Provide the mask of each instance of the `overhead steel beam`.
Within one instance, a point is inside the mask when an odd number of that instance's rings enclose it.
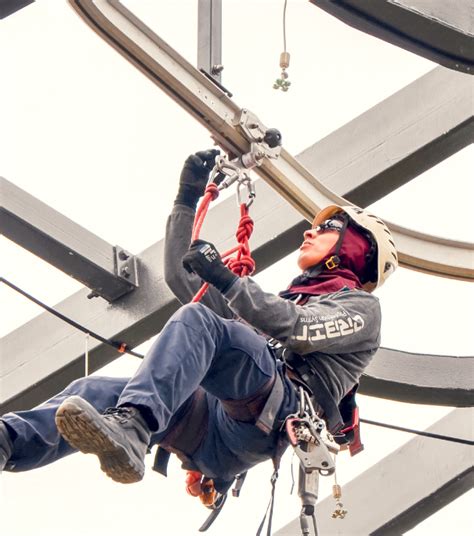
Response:
[[[238,154],[249,151],[250,141],[239,125],[242,110],[218,88],[191,65],[141,21],[117,1],[98,0],[95,4],[89,0],[69,0],[70,4],[83,19],[88,24],[105,40],[199,121],[211,131],[213,135],[224,148]],[[474,245],[459,242],[442,240],[419,233],[415,233],[390,224],[398,247],[401,266],[433,274],[468,280],[474,280]],[[282,150],[280,157],[275,161],[264,161],[257,171],[264,180],[270,184],[309,221],[320,208],[332,203],[341,204],[344,200],[330,191],[286,151]]]
[[[221,82],[221,73],[223,69],[222,60],[222,0],[199,0],[198,5],[198,69],[210,76],[219,83]]]
[[[437,405],[437,398],[443,399],[443,405],[452,406],[474,406],[474,391],[471,386],[474,375],[474,356],[458,356],[426,355],[384,348],[383,354],[374,359],[365,372],[361,379],[361,392],[368,395],[411,403]]]
[[[36,0],[0,0],[0,19],[6,18],[16,12],[30,4]]]
[[[319,534],[337,536],[357,535],[386,536],[397,536],[405,533],[470,489],[474,483],[472,461],[472,446],[419,436],[413,439],[348,483],[343,486],[343,503],[349,514],[343,519],[332,519],[331,515],[335,507],[335,502],[332,497],[326,498],[317,505],[316,512]],[[472,410],[457,409],[427,429],[432,433],[448,435],[472,440]],[[275,532],[275,536],[292,536],[300,533],[299,520],[297,519]],[[391,433],[387,430],[387,442]]]
[[[16,243],[82,283],[98,295],[110,302],[126,294],[138,286],[135,256],[118,246],[113,246],[108,243],[2,177],[0,177],[0,233]]]
[[[474,44],[472,2],[467,0],[382,0],[361,2],[360,0],[310,0],[313,4],[355,28],[440,64],[459,71],[474,74]]]
[[[303,151],[297,158],[310,172],[334,192],[349,199],[361,207],[372,203],[474,142],[474,119],[473,115],[474,77],[439,67],[429,72],[379,103]]]
[[[6,336],[1,341],[2,357],[0,364],[0,414],[13,409],[25,409],[43,401],[84,373],[84,335],[48,313],[44,313]],[[123,342],[133,348],[158,333],[171,314],[178,306],[163,280],[163,242],[161,241],[139,254],[141,285],[136,291],[118,300],[111,306],[103,300],[88,300],[86,288],[74,294],[55,307],[61,312],[87,328],[107,338]],[[465,406],[473,403],[468,384],[474,367],[474,357],[455,358],[419,355],[380,349],[363,381],[361,393],[366,389],[371,395],[399,400],[413,400],[414,391],[418,390],[416,401],[428,404]],[[266,268],[295,249],[301,240],[302,233],[308,224],[275,191],[262,181],[257,184],[258,200],[251,208],[255,226],[252,241],[252,250],[259,270]],[[220,250],[226,250],[235,244],[235,230],[237,222],[235,199],[229,198],[210,210],[202,234],[211,238]],[[89,371],[94,371],[120,356],[114,348],[90,339],[89,350]],[[426,379],[420,380],[420,374],[426,375]],[[35,344],[24,344],[32,340]],[[234,214],[234,221],[228,217]]]

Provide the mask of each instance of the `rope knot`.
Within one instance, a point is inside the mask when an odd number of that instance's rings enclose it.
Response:
[[[250,255],[243,255],[239,258],[234,258],[230,259],[227,266],[234,273],[240,277],[250,275],[254,272],[255,268],[255,262]]]
[[[245,241],[249,239],[253,231],[254,225],[254,221],[248,214],[241,217],[238,228],[236,233],[236,237],[239,243],[243,243]]]
[[[211,200],[215,200],[219,195],[219,193],[218,186],[214,183],[212,182],[208,184],[205,191],[205,194],[210,194]]]

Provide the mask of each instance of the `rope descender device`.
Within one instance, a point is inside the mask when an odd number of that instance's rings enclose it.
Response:
[[[325,428],[325,423],[316,413],[308,393],[300,386],[299,391],[299,408],[297,413],[288,416],[285,422],[285,428],[289,441],[300,461],[298,485],[298,494],[302,502],[302,509],[299,517],[301,530],[303,536],[310,534],[308,519],[312,519],[314,534],[318,535],[315,514],[315,507],[318,496],[319,476],[328,476],[335,473],[335,461],[331,455],[339,452],[340,446],[328,435],[323,439],[323,432]]]
[[[276,129],[266,129],[260,122],[257,117],[247,110],[243,108],[237,122],[239,127],[250,141],[250,151],[232,160],[224,155],[217,155],[203,198],[196,212],[192,234],[192,241],[198,239],[210,203],[218,197],[220,191],[237,183],[237,199],[240,209],[240,219],[236,235],[238,244],[221,255],[226,266],[240,277],[250,275],[255,271],[255,263],[252,258],[248,241],[253,231],[253,221],[249,215],[249,209],[256,196],[254,185],[250,173],[251,169],[260,166],[265,158],[278,158],[281,151],[281,133]],[[206,292],[209,285],[205,283],[194,297],[193,302],[199,301]]]

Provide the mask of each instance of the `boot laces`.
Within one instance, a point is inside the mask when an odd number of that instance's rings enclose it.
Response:
[[[103,413],[104,416],[115,420],[121,424],[125,424],[135,417],[137,411],[133,408],[127,407],[111,407],[106,409]]]

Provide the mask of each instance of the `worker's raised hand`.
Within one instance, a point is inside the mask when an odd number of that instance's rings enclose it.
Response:
[[[222,292],[227,291],[237,278],[236,274],[229,270],[224,264],[219,253],[213,244],[202,240],[194,240],[188,251],[183,257],[182,262],[185,269],[190,273],[195,273],[201,277],[201,279],[212,285]]]
[[[175,204],[183,204],[195,209],[199,198],[203,195],[208,181],[209,175],[215,163],[216,156],[221,153],[218,149],[209,149],[211,150],[201,151],[189,156],[186,160],[180,176],[180,185]]]

